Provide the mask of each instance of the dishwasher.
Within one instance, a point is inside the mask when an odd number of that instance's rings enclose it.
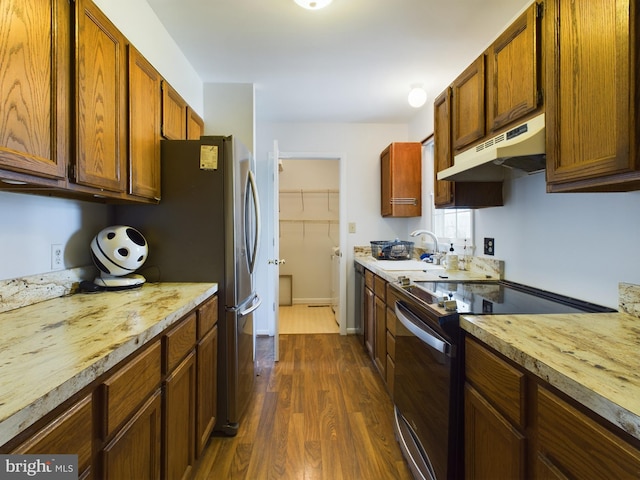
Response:
[[[612,312],[612,309],[519,284],[501,280],[480,282],[466,281],[447,281],[415,282],[407,286],[392,283],[397,299],[393,307],[397,316],[394,383],[395,423],[396,436],[414,477],[420,480],[447,480],[464,478],[464,422],[463,409],[464,353],[463,333],[459,319],[460,314],[473,314],[477,315]]]

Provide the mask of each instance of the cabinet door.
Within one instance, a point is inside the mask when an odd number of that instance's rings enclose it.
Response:
[[[107,480],[135,479],[144,480],[154,480],[160,478],[161,407],[161,394],[158,390],[140,409],[105,448],[102,453],[103,461],[103,477]]]
[[[370,288],[365,288],[365,300],[364,304],[365,308],[364,316],[365,320],[365,346],[371,358],[374,359],[375,341],[375,296],[373,292]]]
[[[66,174],[66,160],[69,151],[70,111],[70,8],[67,0],[3,0],[0,12],[0,59],[0,104],[0,168],[55,179],[64,179]]]
[[[374,356],[376,365],[383,379],[386,379],[386,365],[387,349],[386,344],[387,340],[386,331],[387,333],[386,322],[386,305],[383,299],[376,296],[375,299],[375,356]]]
[[[554,41],[545,41],[546,75],[546,123],[547,187],[549,191],[625,190],[640,187],[639,180],[637,119],[638,105],[636,89],[638,34],[634,20],[638,18],[638,7],[636,3],[625,0],[566,2],[550,0],[545,2],[545,38]]]
[[[86,186],[113,192],[124,193],[126,189],[126,127],[127,117],[126,100],[126,54],[124,37],[99,9],[89,0],[76,0],[76,101],[76,163],[73,175],[76,183]]]
[[[128,49],[129,111],[129,193],[138,196],[158,201],[160,197],[160,173],[161,83],[161,78],[159,74],[153,67],[133,46],[129,45]]]
[[[538,5],[534,4],[512,24],[508,28],[490,47],[487,58],[487,118],[490,131],[496,130],[521,118],[538,107],[539,91],[538,83],[540,54],[537,47],[538,31]]]
[[[92,396],[89,394],[55,419],[24,443],[10,453],[17,454],[78,454],[78,473],[80,477],[86,476],[90,473],[93,435],[92,426]]]
[[[465,388],[465,479],[512,479],[525,478],[526,441],[523,435],[515,428],[486,400],[474,389],[467,384]]]
[[[570,478],[637,478],[640,471],[640,450],[634,447],[545,388],[538,386],[537,392],[538,410],[538,455],[546,458],[553,467]]]
[[[453,144],[456,151],[462,149],[473,142],[482,138],[485,134],[485,56],[481,55],[478,59],[467,68],[452,84],[452,96]]]
[[[451,119],[450,115],[451,105],[451,89],[447,88],[442,94],[437,97],[434,103],[434,203],[436,207],[447,206],[451,204],[453,200],[453,183],[448,181],[437,180],[437,173],[453,165],[453,158],[451,146]]]
[[[193,467],[195,456],[195,412],[196,372],[195,353],[191,352],[166,380],[165,387],[164,446],[163,450],[164,468],[164,478],[170,480],[188,478]]]
[[[421,206],[422,194],[422,163],[421,144],[416,142],[400,142],[389,145],[381,154],[381,216],[408,217],[420,216],[422,212]]]
[[[192,140],[198,140],[204,133],[204,121],[191,107],[187,107],[187,139]]]
[[[183,140],[187,138],[187,104],[180,96],[164,79],[162,82],[162,134],[164,138],[172,140]]]
[[[218,328],[216,324],[198,344],[196,349],[197,387],[196,444],[196,456],[199,457],[206,445],[215,425],[217,410],[217,364],[218,342]]]

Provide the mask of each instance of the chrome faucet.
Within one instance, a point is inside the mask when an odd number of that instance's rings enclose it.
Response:
[[[411,237],[416,237],[425,234],[425,235],[429,235],[433,239],[435,247],[434,248],[435,252],[434,253],[438,254],[438,239],[436,235],[432,232],[427,230],[423,230],[419,229],[412,232],[410,234]]]

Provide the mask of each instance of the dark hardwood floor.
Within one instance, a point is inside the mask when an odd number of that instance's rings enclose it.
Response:
[[[253,401],[243,418],[237,437],[212,436],[194,472],[196,479],[245,479],[249,480],[272,479],[380,480],[395,479],[408,480],[412,478],[393,433],[393,407],[382,380],[355,337],[336,334],[280,335],[280,362],[273,362],[273,338],[259,337],[257,343],[257,378]]]

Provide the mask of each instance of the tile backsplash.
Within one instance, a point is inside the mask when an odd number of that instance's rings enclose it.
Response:
[[[636,285],[628,283],[619,283],[619,308],[620,310],[640,318],[640,285]]]

